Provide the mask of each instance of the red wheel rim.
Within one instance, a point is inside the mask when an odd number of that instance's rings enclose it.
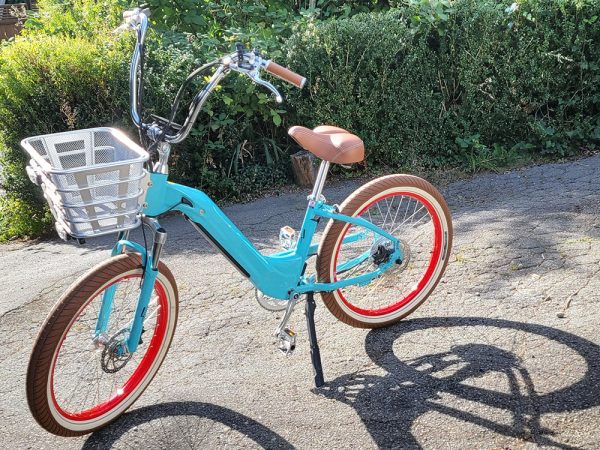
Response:
[[[375,203],[386,198],[394,196],[403,195],[414,199],[422,203],[426,208],[432,220],[434,227],[434,243],[429,261],[425,273],[416,286],[411,292],[391,305],[376,309],[365,309],[357,307],[348,301],[340,289],[337,290],[339,297],[346,306],[354,312],[364,316],[377,317],[386,315],[395,312],[410,303],[423,289],[430,281],[434,274],[440,254],[442,250],[442,228],[440,218],[432,204],[422,196],[411,192],[394,192],[376,198],[361,209],[355,217],[360,216]],[[338,260],[343,240],[350,228],[350,224],[347,224],[339,240],[334,259],[335,267],[337,267]],[[338,281],[336,273],[333,281]]]
[[[85,303],[76,318],[72,320],[62,338],[52,364],[50,379],[50,393],[55,408],[62,417],[71,421],[78,422],[90,421],[99,418],[114,409],[127,399],[145,378],[159,353],[165,338],[168,322],[168,306],[167,297],[164,287],[157,281],[154,288],[158,298],[159,309],[157,313],[154,333],[144,356],[135,370],[116,392],[112,397],[100,404],[79,412],[69,412],[61,408],[56,399],[54,388],[54,373],[58,357],[64,341],[72,327],[87,308],[89,304],[105,291],[109,287],[124,280],[138,277],[133,275],[129,275],[120,278],[109,285]]]

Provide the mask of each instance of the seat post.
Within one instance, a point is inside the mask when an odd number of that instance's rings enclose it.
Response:
[[[308,199],[310,206],[314,206],[315,203],[318,202],[321,196],[327,175],[330,164],[329,161],[322,160],[320,165],[312,192]]]

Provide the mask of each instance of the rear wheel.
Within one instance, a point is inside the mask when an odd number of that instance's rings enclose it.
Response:
[[[340,207],[341,214],[353,217],[361,217],[373,223],[399,240],[403,257],[397,261],[379,277],[364,286],[354,285],[321,294],[326,306],[340,320],[355,327],[376,328],[391,324],[410,314],[427,298],[439,281],[447,264],[452,242],[452,224],[449,209],[441,194],[425,180],[409,175],[389,175],[375,180],[361,187],[348,197]],[[389,261],[394,246],[389,240],[377,235],[365,228],[340,221],[330,221],[321,242],[317,262],[318,281],[325,283],[339,281],[371,272]],[[350,236],[363,236],[359,239],[347,238]]]
[[[143,271],[140,255],[124,253],[97,266],[73,284],[57,304],[43,326],[33,349],[27,373],[27,394],[30,410],[39,424],[51,433],[64,436],[76,436],[101,428],[121,415],[143,392],[157,372],[168,351],[175,329],[178,311],[178,297],[174,277],[164,264],[160,263],[159,272],[145,318],[141,342],[134,354],[124,354],[118,350],[127,337],[139,296]],[[113,306],[105,332],[98,336],[95,330],[103,294],[110,286],[115,288]]]

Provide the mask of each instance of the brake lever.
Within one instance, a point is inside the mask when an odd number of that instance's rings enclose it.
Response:
[[[118,34],[126,30],[131,29],[135,29],[140,23],[140,17],[143,13],[146,17],[150,17],[151,13],[148,8],[140,9],[142,8],[136,8],[132,10],[127,10],[123,12],[123,16],[124,22],[112,32],[115,34]]]
[[[113,34],[119,34],[129,29],[133,29],[135,27],[131,24],[133,23],[129,20],[127,18],[121,25],[112,31]]]
[[[274,85],[267,81],[261,78],[259,73],[257,69],[250,71],[247,74],[255,83],[263,86],[270,90],[275,97],[276,103],[282,103],[283,99],[281,95]]]
[[[257,52],[250,53],[247,62],[244,59],[245,54],[239,55],[240,46],[237,46],[236,52],[221,59],[222,64],[230,69],[248,76],[251,80],[257,84],[265,87],[270,90],[275,97],[276,103],[283,103],[283,97],[274,85],[260,77],[259,71],[264,65],[262,58]]]

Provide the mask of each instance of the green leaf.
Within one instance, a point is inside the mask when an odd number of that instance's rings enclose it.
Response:
[[[282,121],[282,119],[280,115],[275,111],[273,111],[272,114],[273,123],[277,126],[281,125]]]

